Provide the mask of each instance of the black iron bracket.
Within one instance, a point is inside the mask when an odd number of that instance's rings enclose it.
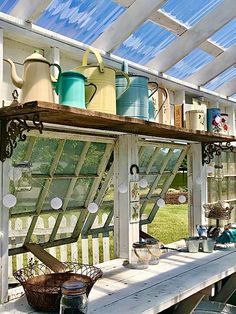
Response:
[[[19,141],[25,141],[27,137],[25,133],[31,130],[38,130],[41,134],[43,130],[43,124],[40,118],[39,114],[35,114],[31,115],[25,115],[24,117],[20,118],[17,117],[10,120],[5,119],[1,119],[0,122],[0,161],[5,162],[6,158],[10,158]],[[32,120],[32,123],[27,122]]]
[[[233,147],[231,144],[231,142],[226,142],[225,144],[221,143],[221,142],[217,144],[217,143],[208,142],[206,143],[202,143],[202,165],[207,164],[209,164],[214,157],[216,156],[220,156],[223,150],[224,151],[233,151]]]

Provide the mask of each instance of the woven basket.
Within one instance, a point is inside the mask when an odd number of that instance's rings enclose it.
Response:
[[[59,312],[60,305],[61,291],[61,287],[64,282],[68,280],[79,280],[84,282],[87,286],[87,297],[92,287],[96,280],[102,276],[102,272],[99,268],[92,266],[83,264],[73,263],[64,263],[66,266],[65,272],[61,273],[53,273],[46,265],[42,264],[37,264],[28,266],[18,270],[14,273],[14,277],[21,283],[24,289],[29,305],[33,307],[36,311],[51,312]]]
[[[233,206],[232,206],[227,203],[223,201],[219,201],[215,203],[211,203],[205,204],[203,205],[205,212],[205,216],[206,218],[217,219],[222,219],[229,220],[231,217],[231,212],[233,208]]]

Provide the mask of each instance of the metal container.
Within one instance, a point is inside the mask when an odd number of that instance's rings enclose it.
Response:
[[[201,241],[198,237],[188,237],[190,238],[186,238],[185,240],[187,248],[188,251],[192,253],[195,253],[199,251],[199,245]]]
[[[207,131],[210,132],[215,132],[219,133],[221,130],[221,110],[218,108],[210,108],[208,109],[207,110]]]
[[[120,94],[121,94],[127,90],[129,86],[129,78],[127,74],[111,67],[105,66],[104,65],[102,58],[99,51],[91,47],[85,51],[82,61],[82,66],[78,66],[73,70],[79,72],[83,74],[87,78],[89,83],[92,83],[96,85],[97,91],[92,100],[91,98],[93,91],[90,89],[86,89],[86,101],[88,104],[87,109],[89,109],[112,114],[116,114],[116,92],[115,83],[117,74],[121,74],[124,78],[124,82],[123,89]],[[96,64],[88,64],[88,56],[91,51],[95,55],[97,62]]]
[[[229,131],[228,118],[228,114],[226,113],[221,113],[221,125],[222,129],[221,133],[227,135],[229,135]]]
[[[205,130],[205,114],[203,110],[199,110],[199,109],[197,110],[191,110],[186,112],[186,128],[193,130]]]
[[[215,240],[210,238],[206,239],[203,239],[202,242],[202,248],[203,252],[207,252],[208,253],[213,252],[215,244]]]
[[[148,95],[148,77],[136,75],[129,75],[130,81],[130,86],[121,96],[121,94],[124,89],[126,82],[122,76],[118,75],[116,78],[116,93],[118,98],[116,106],[117,110],[117,114],[131,117],[143,119],[147,120],[149,116],[149,103],[148,99],[155,93],[155,91]]]
[[[82,74],[78,72],[74,71],[68,71],[60,74],[58,81],[53,83],[56,92],[59,96],[59,103],[65,105],[83,109],[85,109],[88,104],[93,98],[95,94],[97,89],[95,85],[92,83],[87,83],[87,81],[86,77]],[[88,103],[85,102],[85,88],[91,88],[92,92],[91,97],[88,101]]]
[[[21,163],[14,165],[13,175],[13,179],[16,192],[17,191],[30,191],[32,188],[32,173],[31,166],[32,168],[32,163],[28,161],[22,161]]]

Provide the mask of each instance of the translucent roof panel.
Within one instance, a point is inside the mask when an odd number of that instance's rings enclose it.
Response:
[[[177,78],[179,79],[183,79],[189,76],[198,70],[203,66],[214,59],[214,57],[200,49],[194,49],[191,53],[176,64],[166,72],[167,74]]]
[[[182,1],[176,0],[170,0],[160,9],[164,12],[185,24],[186,26],[190,27],[194,25],[201,19],[217,6],[219,4],[223,2],[223,0],[180,0]]]
[[[10,13],[10,12],[16,4],[17,4],[18,0],[2,0],[0,3],[0,12],[6,13]]]
[[[121,13],[125,11],[123,7],[110,0],[53,0],[48,8],[43,13],[37,21],[37,25],[61,34],[80,41],[87,44],[91,44]]]
[[[205,85],[204,84],[204,88],[211,89],[209,90],[214,90],[223,84],[236,76],[236,68],[232,67],[231,67],[225,71],[215,78]]]
[[[213,35],[210,39],[210,40],[223,48],[228,48],[236,43],[236,18],[234,19],[228,23]]]
[[[147,21],[141,26],[126,40],[114,51],[114,54],[140,64],[145,64],[150,60],[155,57],[156,54],[162,50],[172,42],[176,37],[175,35],[161,27],[150,21]]]

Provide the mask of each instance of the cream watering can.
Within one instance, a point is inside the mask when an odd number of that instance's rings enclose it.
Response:
[[[106,66],[104,65],[103,60],[100,54],[95,48],[89,47],[85,52],[82,59],[82,65],[75,68],[73,71],[77,71],[83,74],[87,78],[89,83],[96,85],[97,89],[95,96],[91,98],[94,91],[92,88],[86,88],[86,102],[88,103],[87,108],[93,110],[110,114],[116,114],[116,99],[117,99],[115,83],[116,79],[116,75],[120,75],[124,76],[125,80],[125,86],[123,87],[119,97],[129,88],[130,82],[128,75],[125,73],[112,67]],[[88,57],[90,53],[94,54],[97,62],[94,64],[88,64]]]
[[[22,90],[20,101],[21,103],[25,103],[37,100],[40,101],[50,102],[54,102],[54,98],[52,85],[52,81],[55,80],[50,74],[50,66],[57,66],[60,76],[61,70],[59,64],[51,64],[39,53],[36,50],[32,55],[28,56],[24,61],[24,69],[23,78],[20,78],[17,74],[15,65],[13,61],[9,59],[5,59],[11,66],[11,75],[12,81],[14,85]]]

